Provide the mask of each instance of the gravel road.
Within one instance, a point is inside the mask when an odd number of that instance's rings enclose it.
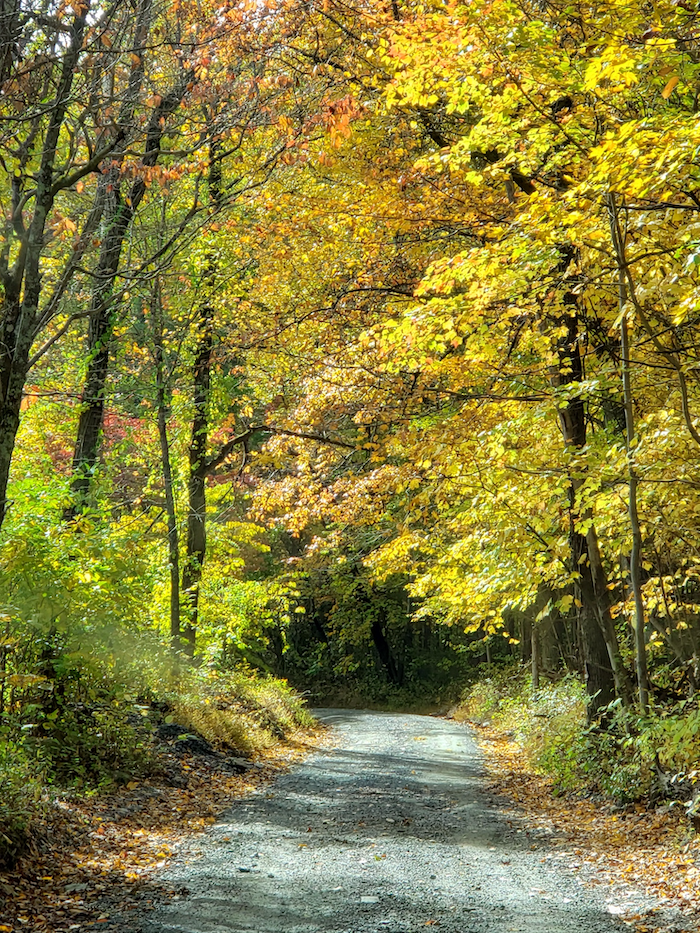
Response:
[[[584,888],[574,875],[543,857],[547,851],[511,829],[483,789],[485,783],[480,754],[466,725],[429,717],[344,710],[320,710],[317,715],[337,730],[337,747],[317,753],[250,798],[238,800],[205,837],[197,838],[160,878],[167,886],[187,888],[188,894],[129,924],[129,932],[160,933],[416,933],[434,925],[440,933],[614,933],[623,926],[607,911],[601,895]]]

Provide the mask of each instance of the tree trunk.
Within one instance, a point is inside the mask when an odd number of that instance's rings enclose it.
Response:
[[[206,460],[209,420],[208,408],[210,395],[211,373],[211,358],[213,342],[213,308],[206,302],[200,309],[198,341],[193,369],[194,407],[189,453],[188,509],[187,524],[187,551],[183,567],[182,590],[185,600],[186,619],[182,634],[184,641],[184,651],[190,657],[194,657],[199,605],[199,592],[206,552]]]
[[[13,230],[19,241],[12,268],[8,266],[8,252],[4,252],[0,260],[0,281],[4,293],[0,321],[0,526],[5,519],[8,507],[7,488],[16,435],[19,427],[22,395],[27,376],[31,346],[36,334],[39,301],[41,293],[41,258],[44,246],[46,224],[55,199],[55,161],[60,134],[71,99],[72,88],[82,46],[89,6],[86,2],[75,15],[70,26],[65,31],[65,51],[60,68],[53,104],[47,107],[48,122],[41,150],[40,164],[32,183],[34,187],[34,211],[26,230],[22,225],[23,194],[19,181],[12,193],[12,208],[19,219]],[[8,17],[3,24],[4,32],[0,39],[4,44],[5,68],[9,67],[7,56],[16,55],[13,44],[17,23],[12,19],[16,6],[7,1],[1,11]]]
[[[5,306],[3,310],[4,326],[0,340],[0,520],[1,526],[8,511],[7,489],[16,436],[19,428],[23,389],[26,381],[29,356],[34,332],[23,322],[19,302],[12,308]]]
[[[195,355],[193,366],[193,397],[194,409],[189,450],[189,463],[187,535],[187,550],[183,568],[182,591],[185,598],[186,620],[183,632],[185,654],[194,657],[199,609],[200,586],[206,554],[206,488],[210,390],[211,386],[211,359],[213,347],[213,325],[214,311],[207,293],[199,309]],[[220,144],[215,137],[210,144],[209,159],[209,196],[212,207],[218,211],[222,203],[222,176],[220,156]],[[205,291],[209,292],[213,287],[218,269],[216,259],[210,256],[204,278]]]
[[[612,623],[609,628],[603,620],[606,606],[598,602],[587,541],[575,527],[582,516],[577,515],[576,494],[581,482],[572,476],[569,488],[571,569],[578,577],[575,587],[579,605],[578,618],[581,645],[584,653],[584,670],[591,715],[614,699],[616,687],[620,695],[624,695],[625,685],[617,664],[619,647]],[[580,336],[576,308],[577,296],[573,293],[567,293],[563,300],[565,306],[571,306],[571,312],[564,315],[557,321],[567,329],[558,344],[559,365],[551,372],[550,381],[554,388],[583,381],[583,365],[579,346]],[[558,409],[560,425],[565,446],[573,451],[582,449],[586,442],[586,426],[584,402],[580,395],[569,398],[564,406]],[[572,247],[562,249],[562,261],[559,271],[564,272],[574,257]],[[604,570],[600,562],[599,573],[604,576]]]
[[[531,667],[532,689],[537,690],[540,685],[541,659],[539,631],[537,624],[531,625]]]
[[[515,616],[518,632],[519,642],[520,660],[524,665],[531,661],[532,639],[532,635],[533,625],[531,619],[523,612],[518,612]]]
[[[0,86],[6,81],[10,75],[14,64],[18,59],[20,54],[19,45],[22,33],[19,12],[19,0],[0,0]]]
[[[173,647],[179,651],[181,634],[180,623],[180,584],[179,561],[179,540],[173,488],[173,483],[168,432],[169,405],[166,396],[167,391],[164,360],[162,309],[159,290],[156,285],[153,302],[154,334],[154,348],[156,379],[157,416],[167,520],[170,581],[170,636]]]
[[[384,617],[382,612],[374,612],[372,617],[371,626],[371,631],[372,639],[380,660],[390,682],[397,686],[401,685],[402,680],[401,671],[395,660],[391,647],[387,639],[384,624]]]
[[[615,682],[609,654],[599,622],[599,616],[596,610],[596,598],[591,571],[587,559],[587,549],[585,537],[575,530],[572,523],[572,529],[570,533],[570,542],[573,566],[578,568],[579,576],[574,588],[576,597],[580,603],[578,618],[581,643],[583,650],[584,679],[589,700],[589,714],[592,718],[599,710],[612,702],[615,698]]]
[[[617,693],[625,706],[631,706],[633,698],[633,688],[629,673],[623,662],[611,610],[610,591],[608,587],[608,581],[602,561],[596,529],[591,521],[586,536],[587,548],[597,609],[602,630],[606,643],[615,680]]]
[[[118,300],[113,292],[125,236],[135,208],[122,201],[118,180],[119,168],[113,168],[101,181],[112,189],[108,195],[103,222],[103,240],[96,272],[96,283],[93,291],[89,316],[88,351],[88,365],[84,384],[72,466],[73,479],[71,485],[72,501],[64,512],[64,520],[72,520],[85,509],[98,459],[104,415],[106,386],[109,370],[109,357]]]
[[[130,225],[146,192],[145,180],[139,176],[132,183],[126,197],[121,196],[121,164],[125,153],[115,152],[109,171],[104,174],[100,182],[105,191],[105,211],[102,225],[103,236],[90,306],[88,344],[88,365],[82,395],[82,404],[77,431],[72,468],[73,478],[71,485],[73,500],[64,512],[64,520],[74,519],[86,506],[99,455],[104,417],[106,388],[109,371],[110,353],[119,298],[113,293],[124,242]],[[179,105],[185,94],[187,85],[184,76],[179,83],[162,98],[151,114],[146,131],[145,152],[141,161],[145,167],[154,167],[158,161],[167,118]],[[125,139],[133,137],[138,129],[133,125],[135,102],[140,84],[135,79],[120,119]],[[146,42],[150,17],[150,0],[142,0],[141,11],[143,20],[137,27],[136,34],[142,46]],[[142,78],[142,64],[137,73]]]
[[[641,564],[642,534],[639,521],[637,500],[638,478],[634,461],[635,431],[633,400],[631,382],[629,334],[626,316],[627,292],[625,245],[620,230],[615,195],[611,193],[608,199],[611,233],[611,237],[618,266],[621,345],[621,361],[626,430],[626,445],[628,472],[628,511],[632,536],[632,544],[630,558],[630,580],[635,606],[635,640],[639,706],[643,716],[648,712],[649,688],[645,636],[645,615],[642,591]]]

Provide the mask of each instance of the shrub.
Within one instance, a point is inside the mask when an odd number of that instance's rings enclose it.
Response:
[[[522,746],[534,768],[553,777],[555,793],[576,791],[599,794],[623,803],[662,796],[686,799],[692,795],[700,779],[700,711],[686,701],[674,709],[653,711],[645,718],[615,702],[603,715],[603,721],[588,723],[586,715],[586,696],[582,685],[573,675],[533,692],[526,669],[509,667],[468,688],[454,717],[480,722],[491,720],[497,728],[511,733]]]
[[[32,818],[41,808],[41,794],[40,785],[25,757],[22,747],[15,743],[7,743],[0,749],[0,869],[12,868],[17,857],[25,847],[30,831]]]
[[[521,702],[527,687],[527,679],[525,671],[518,664],[509,664],[494,671],[467,688],[463,693],[453,714],[455,719],[462,721],[466,720],[478,723],[484,723],[503,713],[508,707]]]
[[[143,725],[133,724],[133,713],[107,698],[100,706],[62,705],[53,720],[45,718],[36,734],[28,738],[26,743],[47,777],[52,783],[81,786],[104,786],[114,783],[125,783],[135,777],[149,773],[153,765],[150,730]]]

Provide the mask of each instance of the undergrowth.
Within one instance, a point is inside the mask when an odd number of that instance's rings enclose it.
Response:
[[[0,748],[0,869],[11,866],[26,844],[32,819],[39,814],[42,808],[42,797],[41,786],[34,773],[14,743],[8,743]]]
[[[270,747],[297,729],[310,727],[314,721],[304,702],[283,680],[261,676],[249,671],[225,672],[192,672],[184,687],[171,696],[172,716],[180,724],[196,731],[216,747],[235,750],[248,756]]]
[[[685,701],[672,708],[654,709],[644,718],[614,702],[597,721],[587,721],[585,687],[572,675],[533,690],[527,670],[518,666],[510,666],[496,672],[466,690],[454,714],[455,718],[492,726],[520,743],[533,769],[552,777],[554,793],[578,792],[602,796],[623,804],[641,800],[654,801],[661,799],[685,801],[691,811],[700,775],[700,712],[695,702]]]
[[[197,668],[177,660],[155,636],[131,634],[91,648],[89,652],[78,651],[65,637],[56,635],[42,649],[42,675],[14,675],[15,703],[7,705],[0,725],[3,741],[0,757],[0,867],[10,867],[32,837],[34,818],[50,809],[55,793],[103,790],[138,779],[157,776],[161,772],[158,730],[162,723],[175,723],[186,733],[196,733],[220,750],[251,758],[300,729],[309,728],[314,722],[304,703],[284,681],[246,670],[227,672],[205,667]]]

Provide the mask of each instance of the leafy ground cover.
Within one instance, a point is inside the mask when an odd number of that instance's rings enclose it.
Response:
[[[108,793],[58,798],[33,825],[31,850],[20,859],[13,871],[0,873],[0,932],[9,933],[30,929],[32,933],[95,930],[109,923],[111,910],[122,912],[147,908],[157,899],[184,894],[153,882],[153,871],[164,864],[185,840],[213,823],[232,797],[241,796],[270,780],[273,775],[301,758],[312,747],[325,739],[320,729],[307,726],[290,731],[272,747],[259,749],[249,767],[242,773],[233,773],[227,757],[166,751],[161,755],[162,777],[134,782]]]

